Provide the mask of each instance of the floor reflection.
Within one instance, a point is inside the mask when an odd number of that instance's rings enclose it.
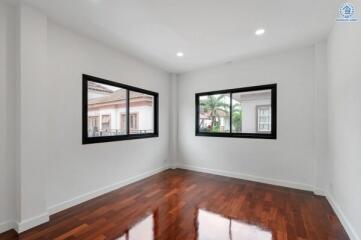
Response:
[[[115,240],[153,240],[154,238],[154,231],[153,233],[154,225],[154,216],[155,215],[151,214],[139,222],[134,226],[128,230],[125,234]]]
[[[272,233],[253,225],[246,224],[236,220],[224,217],[220,215],[201,209],[199,209],[198,214],[198,240],[272,240]]]
[[[203,240],[272,240],[272,233],[255,225],[247,224],[237,220],[233,219],[202,209],[197,209],[191,218],[181,220],[183,227],[185,223],[196,223],[195,232],[192,233],[188,232],[188,237],[193,235],[192,239]],[[165,219],[159,219],[158,214],[154,213],[148,215],[126,231],[122,236],[115,240],[154,240],[158,238],[159,231],[154,231],[157,229],[159,230],[161,224],[166,224]],[[179,229],[175,232],[182,232],[179,223],[174,223],[173,228]],[[165,235],[168,239],[172,239],[173,236],[169,236]]]

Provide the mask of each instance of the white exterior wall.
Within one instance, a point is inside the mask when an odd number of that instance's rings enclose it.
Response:
[[[111,129],[120,129],[121,123],[121,114],[125,114],[126,113],[126,109],[124,108],[120,108],[116,109],[112,108],[105,108],[95,111],[90,111],[88,112],[88,116],[98,116],[99,118],[99,129],[102,130],[102,119],[103,115],[110,115],[111,117],[110,121],[111,127]]]
[[[149,130],[154,128],[153,120],[154,114],[154,110],[153,106],[137,106],[135,107],[131,107],[130,110],[130,114],[135,113],[139,114],[138,115],[138,129],[141,130]],[[96,111],[90,111],[88,112],[88,116],[99,116],[100,130],[102,130],[102,116],[105,115],[110,115],[111,117],[111,129],[120,129],[121,127],[121,114],[125,114],[126,113],[126,109],[124,108],[120,108],[116,109],[112,108],[107,108],[109,109],[104,108]]]
[[[130,112],[131,113],[136,113],[140,114],[138,116],[139,125],[138,129],[141,130],[149,130],[154,128],[153,119],[153,106],[144,106],[140,107],[131,107]]]
[[[247,133],[255,133],[257,132],[256,115],[257,117],[256,108],[257,106],[266,105],[271,105],[271,101],[269,100],[251,100],[247,101],[243,101],[241,102],[242,114],[242,132]]]

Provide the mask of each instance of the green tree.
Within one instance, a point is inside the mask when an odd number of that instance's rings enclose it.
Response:
[[[224,112],[224,113],[228,114],[229,112],[230,105],[224,101],[226,97],[225,95],[208,95],[206,100],[201,100],[200,103],[201,107],[203,107],[204,111],[205,112],[210,114],[212,131],[219,131],[219,124],[216,120],[219,115],[220,112]]]
[[[233,125],[232,129],[236,132],[241,132],[242,120],[242,112],[241,105],[238,103],[237,103],[233,105],[232,110],[232,125]]]

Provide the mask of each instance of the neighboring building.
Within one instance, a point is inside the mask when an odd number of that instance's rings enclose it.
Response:
[[[244,133],[270,133],[271,129],[271,92],[268,90],[264,91],[249,92],[233,94],[233,102],[240,104],[241,114],[241,127],[240,131]]]
[[[89,82],[88,87],[88,136],[91,137],[115,135],[122,135],[126,134],[126,90],[119,88],[92,82]],[[154,111],[153,106],[153,97],[148,95],[136,92],[130,92],[130,109],[129,120],[130,134],[147,133],[152,133],[154,130],[154,126],[153,121],[148,121],[153,118]]]

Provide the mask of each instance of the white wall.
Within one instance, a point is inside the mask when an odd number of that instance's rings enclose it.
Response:
[[[17,141],[17,155],[19,178],[20,185],[17,192],[19,202],[16,220],[19,224],[18,230],[20,231],[48,220],[46,201],[46,184],[48,180],[46,177],[46,172],[49,163],[48,161],[49,157],[46,144],[48,143],[47,119],[48,119],[46,103],[49,96],[46,90],[46,83],[48,79],[47,72],[47,18],[33,9],[22,4],[18,9],[19,19],[19,34],[20,38],[19,45],[19,74],[17,79],[18,83],[16,95],[19,97],[19,105],[17,110],[19,115],[19,125],[16,126],[20,132]]]
[[[0,232],[14,227],[20,232],[48,220],[49,213],[53,213],[123,185],[167,167],[169,163],[169,139],[172,135],[169,131],[169,74],[125,55],[90,39],[74,33],[50,21],[44,14],[23,4],[10,7],[0,2],[0,113],[0,178]],[[82,145],[82,73],[84,73],[159,92],[159,138],[144,139],[100,144]]]
[[[323,41],[315,44],[315,64],[314,73],[315,71],[314,93],[315,101],[313,105],[314,113],[314,127],[315,131],[313,132],[315,139],[314,145],[315,153],[315,192],[321,195],[325,195],[326,194],[329,181],[330,177],[330,164],[328,156],[328,113],[327,84],[327,41]]]
[[[179,93],[178,87],[179,79],[178,81],[179,76],[176,74],[171,74],[169,81],[170,83],[169,89],[170,97],[169,120],[170,119],[169,123],[170,145],[169,152],[170,162],[170,166],[175,169],[178,161],[178,91]]]
[[[48,21],[48,81],[45,89],[51,97],[46,99],[48,111],[49,123],[48,135],[49,141],[44,147],[50,154],[48,176],[50,180],[47,189],[47,203],[51,212],[66,205],[68,201],[88,193],[123,181],[136,176],[165,166],[168,159],[169,139],[169,122],[168,118],[169,104],[169,75],[163,71],[157,70],[89,39],[73,33],[54,23]],[[159,106],[160,112],[159,127],[159,138],[155,138],[107,143],[100,144],[82,145],[82,124],[81,117],[82,101],[81,90],[82,84],[81,77],[83,73],[131,85],[153,91],[159,92]]]
[[[358,13],[359,21],[352,23],[337,23],[334,27],[330,35],[328,45],[328,64],[329,84],[328,89],[329,111],[328,117],[329,121],[329,155],[332,163],[331,170],[330,198],[334,203],[339,214],[353,239],[361,239],[361,212],[360,208],[361,198],[361,129],[360,121],[361,117],[361,18],[361,5],[360,1],[353,1]]]
[[[315,95],[314,78],[314,47],[309,47],[268,56],[256,58],[245,61],[239,61],[182,75],[179,82],[179,117],[178,121],[179,149],[179,166],[184,167],[273,183],[307,189],[313,189],[315,170],[314,166],[315,162],[314,138],[313,133],[314,129],[313,108]],[[278,83],[278,135],[277,140],[223,138],[201,137],[195,136],[195,93],[200,92],[267,84]]]
[[[14,132],[15,128],[14,121],[15,112],[14,108],[15,102],[15,75],[16,71],[15,66],[15,12],[15,8],[6,4],[0,2],[0,232],[5,231],[13,227],[13,221],[15,217],[15,190],[16,186],[15,181],[15,137]]]

